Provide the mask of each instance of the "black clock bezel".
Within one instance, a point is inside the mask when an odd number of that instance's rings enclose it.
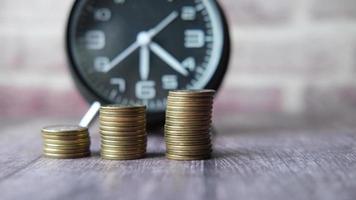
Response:
[[[101,97],[97,94],[87,85],[82,76],[79,72],[77,67],[74,61],[73,53],[70,47],[70,27],[72,27],[73,19],[75,12],[76,8],[81,0],[76,0],[73,4],[67,22],[65,33],[65,49],[67,57],[67,61],[70,72],[76,86],[80,93],[90,105],[93,101],[98,101],[103,104],[110,104],[112,103]],[[227,20],[224,14],[223,10],[217,1],[212,1],[218,9],[218,13],[222,22],[223,32],[223,48],[219,64],[214,74],[207,84],[204,88],[218,90],[223,82],[223,79],[227,70],[230,57],[231,46],[230,43],[230,37],[228,25]],[[160,112],[147,112],[147,119],[148,124],[153,125],[163,125],[165,117],[165,112],[164,111]]]

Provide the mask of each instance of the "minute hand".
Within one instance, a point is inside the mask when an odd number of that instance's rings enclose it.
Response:
[[[188,76],[189,72],[184,68],[178,60],[177,60],[169,53],[159,45],[157,43],[153,42],[151,42],[149,46],[152,51],[153,52],[164,61],[172,68],[181,74],[185,76]]]
[[[174,11],[170,14],[158,24],[153,28],[148,31],[149,36],[152,38],[155,36],[164,29],[172,22],[178,17],[178,12],[176,11]]]

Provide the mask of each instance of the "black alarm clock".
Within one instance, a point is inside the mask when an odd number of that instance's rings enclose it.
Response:
[[[222,82],[228,63],[230,51],[230,42],[228,29],[225,17],[218,3],[214,0],[76,0],[71,11],[67,26],[66,39],[66,48],[72,74],[81,93],[88,102],[98,101],[104,104],[145,104],[148,111],[147,115],[149,123],[163,123],[166,104],[166,98],[169,90],[184,89],[200,89],[207,88],[217,90]]]

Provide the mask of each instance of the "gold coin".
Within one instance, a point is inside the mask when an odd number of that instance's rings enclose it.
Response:
[[[145,120],[146,118],[146,113],[144,112],[140,114],[132,113],[105,113],[101,112],[99,115],[99,119],[105,121],[121,121],[125,122],[126,121],[130,121],[128,122],[135,120]]]
[[[174,120],[185,121],[199,121],[203,120],[204,121],[213,119],[210,117],[212,116],[207,115],[209,116],[202,116],[198,118],[188,118],[185,116],[180,116],[170,115],[166,115],[166,118],[164,119],[172,121]]]
[[[209,131],[211,128],[211,124],[167,124],[166,122],[164,129],[165,132],[179,133],[179,132],[184,133],[198,133],[209,132]]]
[[[115,127],[126,127],[124,128],[131,127],[139,127],[147,125],[145,121],[141,121],[137,120],[138,121],[127,122],[111,121],[99,121],[100,126]]]
[[[118,146],[103,144],[101,144],[101,148],[103,149],[120,150],[129,151],[142,150],[146,150],[147,147],[146,144],[140,145],[124,146]]]
[[[166,133],[164,134],[165,138],[170,139],[198,139],[202,139],[211,138],[210,134],[189,134],[191,135],[185,134],[173,134],[168,132],[164,132]]]
[[[101,135],[110,136],[124,136],[128,135],[126,136],[137,135],[141,135],[146,134],[146,130],[130,131],[112,131],[100,130]]]
[[[140,147],[132,148],[127,147],[123,148],[113,148],[105,146],[102,146],[101,148],[101,152],[102,151],[110,153],[121,153],[125,154],[125,153],[129,154],[136,153],[146,152],[146,148],[145,147],[139,148]]]
[[[192,145],[166,145],[167,148],[178,149],[185,150],[192,149],[196,150],[201,149],[205,149],[212,148],[212,144],[210,143],[206,143],[208,144]]]
[[[167,102],[187,102],[196,103],[201,102],[210,103],[214,102],[214,98],[212,97],[191,97],[175,96],[168,96],[167,98]]]
[[[47,153],[44,153],[44,156],[49,158],[62,159],[68,159],[81,158],[90,156],[90,152],[79,153],[69,154],[63,154],[49,153],[45,152]]]
[[[81,148],[88,148],[91,146],[88,143],[84,144],[76,144],[70,145],[52,144],[44,143],[43,146],[45,148],[49,148],[60,149],[67,150]]]
[[[209,138],[188,138],[184,139],[180,138],[181,139],[176,138],[164,137],[165,141],[166,141],[167,145],[172,144],[177,144],[182,143],[182,146],[185,142],[185,145],[192,144],[190,145],[199,144],[211,144],[211,139]]]
[[[138,108],[128,109],[130,108],[126,109],[118,108],[110,109],[106,109],[102,107],[99,112],[102,114],[104,113],[105,115],[105,113],[110,114],[141,114],[145,113],[146,109],[144,108]]]
[[[200,107],[194,106],[196,107],[180,106],[167,106],[166,110],[173,112],[177,111],[184,112],[202,113],[208,113],[212,112],[212,106],[206,107]]]
[[[124,146],[134,146],[143,145],[147,145],[147,141],[145,138],[144,140],[128,141],[117,141],[105,140],[101,140],[101,144],[105,145],[109,145]]]
[[[165,141],[170,142],[176,142],[180,141],[184,142],[188,141],[193,142],[206,141],[208,144],[210,139],[211,142],[211,140],[210,136],[201,137],[197,136],[179,136],[175,137],[173,136],[169,136],[165,135]]]
[[[101,155],[102,159],[111,160],[131,160],[143,158],[145,157],[145,154],[141,154],[129,155],[115,155],[103,153]]]
[[[136,119],[135,120],[135,121],[128,122],[124,122],[116,120],[110,120],[112,121],[105,120],[105,121],[100,119],[99,122],[100,125],[109,126],[133,126],[144,125],[146,124],[146,120]]]
[[[124,135],[110,136],[101,134],[101,139],[110,140],[119,140],[117,141],[126,140],[132,140],[145,139],[147,138],[147,134],[143,133],[144,134],[128,135]]]
[[[100,130],[116,132],[131,132],[138,131],[142,130],[140,131],[145,131],[146,129],[146,125],[137,126],[127,127],[118,127],[108,126],[100,125]]]
[[[182,101],[176,101],[168,100],[167,103],[167,107],[196,107],[207,108],[207,109],[212,107],[214,104],[215,103],[211,100],[209,101]]]
[[[175,131],[175,130],[177,131],[182,130],[187,131],[191,130],[189,131],[194,131],[203,130],[201,131],[209,130],[211,128],[211,124],[201,125],[196,125],[198,126],[192,125],[188,125],[190,126],[183,124],[174,124],[176,125],[165,124],[165,130],[169,131],[171,130]]]
[[[195,135],[210,134],[211,132],[211,128],[208,128],[204,130],[198,130],[184,129],[186,130],[180,129],[181,130],[177,129],[174,129],[164,128],[164,132],[167,133],[169,133],[173,135]]]
[[[138,121],[142,121],[146,120],[146,116],[144,115],[108,115],[100,114],[99,117],[99,121],[114,122],[129,122]]]
[[[47,139],[43,139],[44,143],[47,144],[59,144],[68,145],[85,144],[90,144],[90,140],[88,139],[84,139],[68,140],[63,140]]]
[[[99,119],[100,122],[109,124],[116,123],[135,123],[139,124],[146,123],[146,117],[144,116],[126,117],[108,116],[100,116]],[[107,119],[109,120],[104,120]]]
[[[146,117],[146,111],[139,113],[130,112],[126,113],[118,112],[110,112],[112,113],[106,112],[101,112],[99,115],[99,117],[110,118],[114,118],[118,119],[122,121],[131,121],[137,119],[145,119]]]
[[[168,151],[175,151],[180,152],[178,151],[187,152],[205,152],[212,151],[212,145],[210,144],[202,144],[200,145],[192,145],[188,146],[180,145],[166,145],[167,152]]]
[[[167,120],[166,118],[165,123],[167,125],[180,125],[189,126],[193,125],[194,126],[203,126],[210,125],[212,122],[212,120],[205,120],[197,121],[199,120],[193,121],[189,121],[173,120]]]
[[[171,105],[175,104],[182,105],[203,105],[207,106],[215,104],[213,103],[215,102],[213,97],[205,98],[204,96],[203,98],[199,97],[169,97],[171,96],[167,97],[167,105]]]
[[[130,146],[134,145],[147,144],[147,138],[143,138],[141,139],[124,140],[113,140],[101,139],[101,143],[103,144],[114,145],[126,146],[130,145]]]
[[[173,145],[184,146],[202,145],[206,145],[211,144],[211,140],[210,139],[202,140],[175,140],[165,139],[165,142],[167,146]]]
[[[189,136],[187,137],[192,136],[206,136],[210,135],[210,131],[209,130],[201,131],[173,131],[165,130],[164,134],[168,136],[182,136],[180,137]]]
[[[100,125],[104,126],[117,127],[125,127],[130,126],[128,127],[137,126],[144,126],[146,125],[146,121],[140,121],[124,122],[118,122],[120,121],[113,122],[99,121]]]
[[[88,147],[86,148],[70,149],[63,149],[47,148],[43,148],[43,151],[46,153],[61,154],[65,154],[82,153],[88,152],[90,151]]]
[[[115,155],[123,155],[142,154],[146,153],[146,149],[130,150],[113,149],[101,148],[101,153]]]
[[[171,155],[189,156],[193,156],[204,155],[211,154],[212,150],[213,149],[203,150],[179,150],[167,149],[166,153],[170,154]]]
[[[120,155],[121,154],[126,154],[126,155],[142,153],[146,153],[146,148],[140,148],[132,149],[116,148],[117,149],[112,148],[102,147],[101,150],[101,152],[105,153],[114,154]]]
[[[201,90],[175,90],[169,91],[168,97],[169,96],[185,96],[192,97],[199,96],[197,97],[206,96],[214,96],[216,92],[215,90],[205,89]]]
[[[212,111],[207,111],[201,112],[203,111],[195,112],[184,110],[171,110],[167,109],[166,112],[166,116],[169,117],[180,117],[194,119],[202,117],[211,117],[212,115]]]
[[[168,105],[166,108],[166,110],[173,112],[183,112],[200,113],[204,113],[204,114],[208,113],[212,113],[213,109],[213,106],[174,106]]]
[[[166,152],[166,156],[168,159],[175,160],[184,161],[199,160],[203,160],[211,158],[211,155],[206,155],[192,156],[188,156],[174,155],[167,153]]]
[[[114,145],[119,145],[123,146],[134,145],[145,144],[147,143],[147,139],[146,138],[142,138],[142,139],[123,140],[113,140],[101,139],[101,143],[103,144]]]
[[[100,110],[99,116],[108,117],[129,118],[127,119],[139,117],[144,117],[146,116],[146,112],[145,110],[129,111],[110,111]]]
[[[198,132],[199,131],[193,132],[170,132],[169,130],[165,130],[164,135],[165,136],[175,138],[173,137],[181,138],[185,138],[183,137],[190,138],[195,138],[210,137],[210,133],[208,131],[204,131]]]
[[[188,105],[212,105],[214,103],[214,99],[212,98],[194,98],[184,97],[186,98],[178,97],[167,97],[167,105],[173,104]]]
[[[213,102],[193,102],[183,101],[177,102],[167,101],[167,107],[199,107],[209,109],[209,108],[211,109],[213,105]]]
[[[117,110],[124,111],[128,110],[126,111],[139,110],[146,109],[146,106],[144,105],[138,105],[140,104],[132,105],[125,105],[114,104],[110,105],[106,105],[100,107],[102,108],[99,109],[106,110]]]
[[[112,129],[110,128],[117,130],[125,130],[136,129],[133,131],[144,129],[142,128],[146,128],[146,123],[136,124],[138,123],[134,124],[121,124],[121,125],[114,123],[116,124],[107,125],[100,123],[99,127],[103,129]]]
[[[88,132],[88,130],[87,128],[75,125],[55,125],[53,126],[49,126],[42,128],[42,133],[45,134],[63,135],[73,135],[73,133],[84,133]]]
[[[69,135],[60,135],[48,134],[44,134],[41,136],[45,139],[64,140],[70,140],[83,139],[87,139],[85,138],[89,139],[89,135],[86,133],[81,133],[83,134]]]
[[[117,148],[130,149],[145,148],[147,147],[147,143],[144,141],[140,141],[142,142],[138,142],[135,144],[131,144],[127,143],[123,145],[119,144],[119,143],[117,144],[113,143],[114,144],[109,144],[101,143],[101,146],[104,147],[116,149]]]

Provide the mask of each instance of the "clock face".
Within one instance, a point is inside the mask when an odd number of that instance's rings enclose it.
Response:
[[[161,112],[165,110],[166,98],[169,90],[182,89],[201,89],[207,87],[209,82],[213,79],[223,58],[223,50],[225,46],[226,34],[224,30],[224,21],[216,2],[211,0],[83,0],[76,2],[72,12],[68,28],[67,40],[69,53],[74,70],[89,90],[102,100],[109,103],[128,104],[145,104],[150,112]]]

